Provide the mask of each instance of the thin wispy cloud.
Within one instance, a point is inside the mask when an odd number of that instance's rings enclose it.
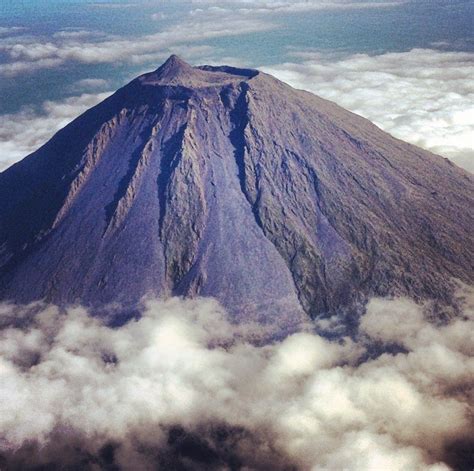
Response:
[[[142,64],[163,56],[164,52],[170,49],[184,45],[192,45],[197,42],[220,37],[242,35],[258,31],[266,31],[275,27],[272,23],[256,18],[252,19],[229,16],[224,16],[218,23],[212,18],[193,17],[170,28],[157,33],[135,37],[104,36],[87,40],[86,31],[67,31],[59,32],[54,36],[46,41],[33,37],[27,38],[20,42],[10,41],[0,45],[0,50],[10,58],[9,62],[0,65],[0,75],[11,76],[44,68],[53,68],[68,62],[77,62],[87,64],[122,63]]]
[[[1,26],[0,26],[0,36],[16,34],[17,33],[22,33],[28,29],[26,27],[14,26],[9,27]]]
[[[110,2],[91,2],[86,5],[89,8],[93,8],[114,9],[121,9],[136,8],[140,6],[139,4],[135,3]]]
[[[293,13],[326,10],[387,8],[398,6],[407,2],[404,0],[382,0],[364,1],[342,0],[326,1],[322,0],[294,1],[266,0],[230,0],[226,1],[204,0],[192,0],[193,4],[204,6],[213,6],[214,11],[225,11],[234,10],[240,13],[255,13],[259,14],[268,13]]]
[[[102,37],[106,37],[105,33],[98,31],[94,31],[83,29],[79,29],[69,28],[56,32],[51,36],[54,38],[59,38],[74,39],[81,38]]]

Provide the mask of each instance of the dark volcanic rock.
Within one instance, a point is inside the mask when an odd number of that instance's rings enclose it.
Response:
[[[303,318],[303,311],[314,317],[352,308],[372,295],[408,294],[418,299],[433,298],[449,302],[452,291],[451,278],[473,283],[474,178],[447,160],[391,137],[364,119],[306,92],[298,91],[268,75],[256,71],[224,67],[192,67],[173,55],[162,67],[135,80],[61,130],[44,146],[0,175],[0,298],[23,302],[41,298],[61,304],[79,302],[96,306],[114,302],[132,307],[144,294],[213,295],[238,316],[284,323]]]

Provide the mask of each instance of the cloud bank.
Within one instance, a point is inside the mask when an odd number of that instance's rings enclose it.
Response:
[[[315,334],[300,332],[272,344],[256,346],[245,340],[256,327],[230,325],[223,310],[213,299],[149,301],[142,317],[118,329],[108,327],[79,307],[62,312],[53,306],[35,306],[35,316],[28,307],[0,306],[0,463],[23,469],[39,465],[58,464],[86,469],[157,469],[264,469],[445,470],[472,466],[473,424],[472,410],[474,299],[472,292],[466,296],[464,313],[445,325],[428,322],[421,307],[406,299],[373,299],[361,321],[360,338],[331,342]],[[388,348],[392,353],[374,354]]]
[[[378,55],[357,54],[341,58],[313,52],[293,52],[303,63],[287,63],[263,69],[298,88],[306,89],[322,97],[329,99],[350,110],[367,118],[396,137],[452,159],[458,165],[474,173],[474,153],[472,142],[474,123],[474,54],[422,49],[414,49],[408,52],[390,53]]]

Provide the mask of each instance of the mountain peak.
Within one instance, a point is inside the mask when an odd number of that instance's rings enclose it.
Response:
[[[190,72],[193,70],[193,67],[177,55],[173,54],[155,71],[162,76],[167,76],[171,78],[181,73]]]
[[[143,75],[68,125],[35,153],[0,174],[0,299],[28,303],[42,298],[62,305],[80,302],[92,306],[119,305],[132,309],[145,295],[214,296],[239,320],[262,321],[276,330],[290,328],[309,317],[347,315],[350,327],[366,300],[373,296],[408,296],[420,300],[436,298],[440,304],[454,305],[452,277],[470,285],[474,280],[472,265],[474,250],[472,233],[474,198],[473,177],[440,157],[394,139],[365,120],[309,93],[296,90],[258,71],[224,66],[192,66],[173,55],[158,70]]]
[[[167,59],[163,65],[163,66],[169,64],[178,64],[186,66],[188,66],[190,65],[179,56],[175,54],[171,54],[168,59]]]
[[[257,75],[258,71],[251,69],[242,69],[226,66],[210,66],[206,65],[193,67],[178,56],[173,54],[157,69],[153,72],[142,75],[139,79],[143,85],[161,85],[182,86],[194,89],[215,86],[221,86],[230,83],[245,81],[250,79]]]

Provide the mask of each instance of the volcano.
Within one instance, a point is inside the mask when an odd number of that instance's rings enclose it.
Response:
[[[136,306],[145,295],[214,296],[238,319],[286,324],[320,316],[357,311],[370,296],[406,295],[418,300],[431,299],[448,305],[453,302],[454,280],[473,283],[474,181],[472,175],[441,157],[391,137],[370,122],[308,92],[295,89],[260,71],[230,67],[192,66],[172,55],[158,70],[140,76],[64,128],[40,149],[0,174],[0,299],[23,303],[41,299],[61,305],[81,303],[87,306]]]

